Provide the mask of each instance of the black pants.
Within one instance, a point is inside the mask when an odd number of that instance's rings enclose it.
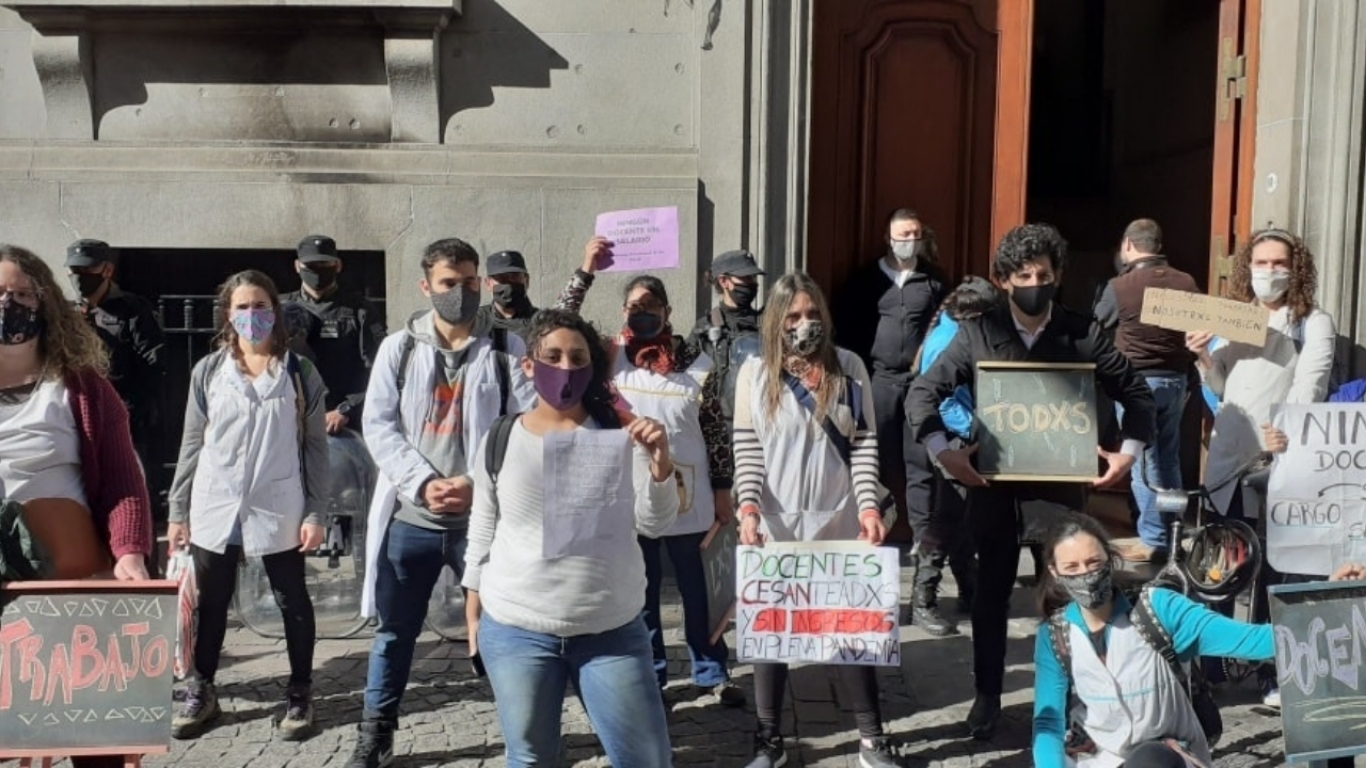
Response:
[[[1124,768],[1185,768],[1186,764],[1184,759],[1178,752],[1162,742],[1145,742],[1130,750],[1123,763]]]
[[[871,666],[853,665],[835,665],[840,684],[840,694],[852,710],[861,737],[872,739],[883,735],[882,719],[875,668]],[[780,723],[785,689],[788,678],[788,665],[779,663],[756,662],[753,666],[756,711],[759,724],[759,735],[765,738],[777,737],[780,733]]]
[[[1002,693],[1006,650],[1008,605],[1017,575],[1022,530],[1034,539],[1064,512],[1084,509],[1086,495],[1084,487],[1070,484],[1028,483],[1002,483],[969,490],[967,502],[969,524],[978,555],[978,579],[972,614],[975,686],[979,694],[998,696]]]
[[[872,383],[881,480],[887,486],[894,489],[904,481],[904,508],[897,511],[905,517],[918,541],[923,542],[936,538],[931,519],[934,477],[927,452],[921,444],[913,439],[904,411],[904,402],[912,380],[909,374],[894,374],[879,372],[873,374]]]
[[[227,625],[227,612],[236,589],[238,565],[243,552],[240,546],[230,545],[220,554],[191,545],[199,591],[198,622],[194,653],[195,670],[204,682],[213,682],[218,667]],[[262,557],[262,562],[283,619],[290,670],[290,685],[310,685],[316,631],[313,606],[306,586],[304,554],[296,548]]]

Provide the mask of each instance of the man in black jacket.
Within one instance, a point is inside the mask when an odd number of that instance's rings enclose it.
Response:
[[[1008,304],[962,324],[950,346],[912,385],[905,405],[917,438],[951,475],[970,489],[967,500],[969,524],[978,550],[980,569],[972,616],[976,699],[967,720],[974,738],[989,738],[999,718],[1006,647],[1008,603],[1018,568],[1022,521],[1046,520],[1067,509],[1080,510],[1085,506],[1086,487],[1061,483],[994,482],[989,485],[971,464],[976,447],[950,449],[938,405],[960,385],[973,385],[978,361],[1093,362],[1098,384],[1124,408],[1121,451],[1097,450],[1109,467],[1093,485],[1108,487],[1128,473],[1154,431],[1154,401],[1148,386],[1110,342],[1094,318],[1067,309],[1053,302],[1064,266],[1066,244],[1055,228],[1042,224],[1029,224],[1014,228],[1000,240],[993,267],[993,282],[1011,299]]]
[[[496,328],[524,336],[537,309],[528,295],[530,278],[523,255],[519,252],[508,250],[490,254],[485,261],[484,287],[488,290],[492,298],[490,303],[480,306],[476,314],[473,334],[477,336],[487,335]]]

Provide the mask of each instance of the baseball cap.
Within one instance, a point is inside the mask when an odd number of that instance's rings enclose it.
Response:
[[[494,253],[487,257],[485,272],[489,277],[512,273],[528,273],[523,255],[516,251],[507,250]]]
[[[109,244],[103,241],[91,239],[81,239],[68,246],[65,265],[69,268],[82,268],[95,267],[114,260],[114,253]]]
[[[322,235],[309,235],[300,242],[297,248],[298,260],[305,264],[332,264],[338,261],[336,242],[330,237]]]
[[[712,262],[711,269],[713,276],[728,275],[742,277],[765,275],[764,271],[757,265],[755,258],[750,252],[743,250],[732,250],[715,257]]]

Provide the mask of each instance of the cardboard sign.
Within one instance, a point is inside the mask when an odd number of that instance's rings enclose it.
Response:
[[[679,239],[678,207],[663,207],[601,213],[596,219],[595,234],[609,239],[614,243],[610,260],[606,265],[600,265],[598,272],[642,271],[656,269],[673,269],[679,266],[680,239]]]
[[[1149,287],[1144,292],[1141,322],[1166,329],[1191,332],[1210,332],[1231,341],[1245,343],[1260,347],[1265,345],[1270,314],[1267,309],[1256,304],[1217,297],[1206,294]]]
[[[178,591],[172,581],[123,582],[95,581],[13,582],[0,589],[0,758],[67,755],[168,753],[172,712],[172,667],[177,628]]]
[[[978,423],[977,471],[984,477],[1000,480],[1091,482],[1098,476],[1098,420],[1095,403],[1094,363],[984,362],[977,364],[974,413]]]
[[[1275,639],[1275,659],[1281,697],[1281,711],[1287,764],[1299,764],[1366,753],[1366,730],[1359,726],[1366,721],[1366,664],[1361,663],[1366,649],[1366,581],[1280,585],[1270,587],[1270,611]]]
[[[1289,445],[1285,452],[1277,455],[1268,482],[1268,500],[1266,526],[1269,563],[1280,572],[1326,576],[1337,566],[1347,562],[1366,562],[1366,404],[1355,403],[1283,405],[1273,414],[1272,424],[1287,434]]]
[[[737,549],[737,609],[738,657],[741,662],[766,661],[895,666],[900,664],[899,617],[900,580],[898,551],[891,547],[873,547],[858,541],[830,541],[826,542],[770,543],[762,547],[740,545]]]

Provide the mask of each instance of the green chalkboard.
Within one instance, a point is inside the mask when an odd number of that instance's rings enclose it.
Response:
[[[172,670],[177,628],[177,589],[174,582],[67,581],[63,582],[12,582],[0,590],[0,757],[36,757],[52,754],[144,754],[168,751],[172,713]]]
[[[1287,763],[1302,763],[1366,753],[1366,665],[1361,664],[1366,647],[1366,581],[1328,583],[1324,582],[1274,586],[1270,587],[1270,611],[1275,634],[1276,664],[1282,703],[1281,710]]]
[[[1091,481],[1097,477],[1098,422],[1095,403],[1094,365],[1081,363],[983,362],[976,365],[975,414],[978,426],[977,470],[982,476],[998,480]]]

